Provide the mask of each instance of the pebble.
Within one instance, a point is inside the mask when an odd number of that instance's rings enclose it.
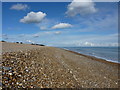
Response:
[[[72,74],[72,71],[69,72]]]
[[[20,86],[22,86],[22,83],[19,83]]]
[[[104,77],[105,79],[107,78],[105,77]]]
[[[5,87],[11,87],[10,85],[12,85],[12,87],[26,88],[36,88],[34,87],[43,88],[50,88],[48,87],[57,88],[55,87],[60,88],[64,86],[64,88],[68,88],[81,87],[86,88],[88,84],[92,87],[99,87],[99,85],[96,79],[96,83],[94,80],[95,83],[94,83],[89,80],[96,77],[85,77],[84,73],[83,76],[79,77],[79,74],[78,77],[76,73],[78,73],[77,70],[79,71],[83,70],[82,69],[78,67],[77,69],[66,68],[67,66],[68,65],[64,62],[60,62],[64,64],[58,64],[57,60],[51,55],[51,59],[48,59],[48,57],[45,57],[50,55],[44,55],[46,56],[42,57],[41,53],[44,54],[45,52],[46,51],[41,52],[37,50],[32,51],[28,50],[30,51],[26,52],[21,51],[17,53],[15,52],[8,53],[3,55],[3,73],[2,77],[3,79],[2,83],[5,83]],[[107,87],[107,84],[103,82],[102,83],[101,85],[105,86],[106,85]],[[105,77],[100,77],[105,80],[107,80],[108,79],[104,76]],[[60,59],[58,60],[62,61],[64,60],[59,57]],[[115,84],[114,85],[119,83],[116,82],[112,82]],[[109,87],[112,85],[108,85]],[[111,83],[112,81],[112,80],[110,81]],[[93,73],[92,75],[94,75]]]
[[[14,75],[12,73],[8,73],[10,75]]]
[[[21,77],[21,75],[17,75],[20,77]]]
[[[26,69],[26,73],[27,72],[30,70]]]
[[[17,85],[20,83],[16,82]]]

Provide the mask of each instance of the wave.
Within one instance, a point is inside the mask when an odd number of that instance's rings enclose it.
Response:
[[[71,48],[65,48],[67,47],[63,48],[63,49],[68,50],[82,54],[90,56],[101,59],[107,61],[115,63],[120,63],[119,60],[114,60],[110,59],[100,56],[96,55],[96,53],[92,52],[87,53],[85,52],[80,52],[80,49],[79,51],[75,49],[74,50],[72,46],[72,50]]]

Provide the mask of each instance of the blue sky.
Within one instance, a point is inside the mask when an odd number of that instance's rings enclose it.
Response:
[[[2,34],[3,40],[5,40],[11,42],[21,41],[25,43],[41,43],[50,46],[115,46],[117,45],[118,31],[118,3],[112,2],[103,2],[99,2],[93,3],[95,2],[83,3],[79,2],[75,3],[74,1],[72,2],[36,2],[38,3],[18,2],[14,3],[10,2],[2,3],[2,25]]]

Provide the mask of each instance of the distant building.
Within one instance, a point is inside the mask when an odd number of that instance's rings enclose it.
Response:
[[[7,42],[3,40],[2,40],[1,42]]]

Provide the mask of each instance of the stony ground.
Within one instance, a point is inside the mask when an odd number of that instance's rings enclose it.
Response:
[[[2,56],[2,67],[0,67],[0,68],[2,71],[2,84],[4,89],[4,87],[17,88],[118,88],[118,66],[115,64],[105,63],[93,60],[87,57],[82,56],[68,51],[57,48],[49,47],[44,46],[46,47],[37,46],[37,48],[30,49],[26,50],[27,49],[22,50],[18,48],[17,51],[11,50],[8,52],[7,53],[4,48],[4,51],[4,52]],[[4,46],[2,47],[5,48]]]

